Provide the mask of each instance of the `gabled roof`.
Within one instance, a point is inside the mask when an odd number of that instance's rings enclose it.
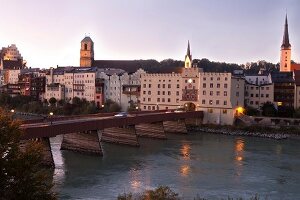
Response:
[[[10,60],[3,60],[3,69],[23,69],[24,67],[22,61],[23,60],[16,60],[18,61]]]
[[[300,86],[300,70],[295,70],[294,73],[294,77],[296,86]]]
[[[137,71],[138,69],[142,68],[142,64],[141,61],[137,60],[95,60],[93,64],[94,67],[101,68],[111,68],[120,69],[124,70],[129,73],[133,73]]]
[[[272,82],[275,83],[293,83],[295,82],[293,78],[293,72],[273,72],[271,75]]]

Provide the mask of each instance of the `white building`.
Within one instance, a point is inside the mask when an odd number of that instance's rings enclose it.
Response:
[[[271,74],[267,75],[259,74],[257,75],[245,75],[245,82],[246,80],[245,87],[245,102],[246,106],[249,106],[256,109],[260,109],[263,105],[264,103],[269,102],[273,103],[274,101],[274,84],[272,83]]]

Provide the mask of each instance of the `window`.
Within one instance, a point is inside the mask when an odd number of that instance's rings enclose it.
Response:
[[[269,96],[269,94],[266,94],[266,98],[270,97]]]
[[[256,93],[256,97],[259,97],[258,93],[257,95]]]
[[[176,95],[179,96],[179,91],[176,91]]]
[[[87,50],[87,44],[85,42],[84,46],[84,50]]]
[[[160,98],[157,98],[157,102],[160,102]]]
[[[151,91],[148,91],[148,95],[151,95]]]
[[[210,91],[210,96],[213,96],[213,91]]]
[[[151,84],[149,84],[149,88],[151,88]]]
[[[165,91],[164,92],[163,90],[162,95],[165,95]]]
[[[206,79],[206,77],[203,77],[204,82]]]
[[[165,98],[162,98],[162,102],[165,102]]]
[[[144,96],[146,93],[146,91],[143,91]]]
[[[239,97],[239,92],[236,92],[236,96]]]
[[[177,88],[180,88],[179,84],[177,84]]]
[[[223,109],[223,114],[227,114],[227,109]]]
[[[148,102],[152,101],[151,100],[151,98],[148,98]]]
[[[160,84],[158,84],[158,88],[160,88]]]
[[[171,91],[168,91],[168,95],[171,95]]]
[[[206,95],[206,91],[203,91],[203,95]]]
[[[206,83],[203,83],[203,88],[206,88]]]
[[[203,98],[202,103],[203,104],[205,104],[205,100]]]
[[[209,104],[212,105],[213,104],[213,100],[209,100]]]
[[[220,79],[220,77],[217,77],[218,82]]]
[[[224,105],[227,105],[227,101],[224,101]]]
[[[227,96],[227,91],[224,91],[224,96]]]
[[[165,84],[161,85],[164,87],[162,88],[165,88]]]
[[[160,95],[160,91],[157,91],[157,94]]]
[[[143,84],[143,88],[146,88],[146,84]]]
[[[266,90],[269,90],[269,87],[266,87]]]
[[[213,113],[213,109],[211,108],[209,108],[208,111],[208,113]]]
[[[171,102],[170,98],[168,98],[168,102]]]
[[[217,96],[220,96],[220,91],[218,91],[216,92]]]
[[[218,82],[217,87],[218,88],[220,88],[220,84]]]
[[[171,88],[171,84],[168,84],[168,88]]]
[[[219,100],[216,100],[216,105],[219,105]]]
[[[261,97],[264,97],[264,94],[261,94]]]
[[[229,78],[225,77],[225,81],[229,80],[227,79]]]
[[[228,85],[226,84],[224,84],[224,88],[227,88]]]
[[[253,97],[253,94],[250,94],[251,97]]]
[[[260,103],[257,101],[255,101],[255,104],[258,105]]]
[[[213,88],[213,83],[210,83],[210,88]]]
[[[213,77],[211,77],[210,80],[213,81]]]

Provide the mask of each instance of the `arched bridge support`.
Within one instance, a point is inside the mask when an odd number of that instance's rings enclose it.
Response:
[[[126,126],[124,127],[119,127],[107,128],[103,130],[101,138],[101,142],[105,142],[112,143],[127,145],[134,146],[140,146],[136,132],[134,126]]]
[[[97,131],[87,131],[89,132],[81,133],[76,133],[64,134],[63,136],[63,140],[61,146],[61,150],[68,150],[76,152],[91,154],[93,154],[101,156],[103,155],[103,153]]]
[[[135,125],[136,134],[139,136],[144,137],[146,137],[158,139],[167,139],[164,129],[163,122],[156,122],[154,123],[147,123]]]
[[[188,132],[186,127],[185,120],[183,119],[179,119],[181,120],[171,121],[165,121],[164,120],[163,125],[165,132],[174,133],[182,133],[187,134],[187,132]]]

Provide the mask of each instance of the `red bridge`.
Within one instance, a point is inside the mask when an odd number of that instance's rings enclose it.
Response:
[[[203,116],[203,112],[201,111],[182,112],[178,113],[172,112],[168,113],[159,111],[157,112],[139,112],[131,113],[123,117],[117,117],[111,114],[104,114],[68,117],[60,117],[49,119],[45,122],[41,120],[26,121],[20,126],[24,133],[22,139],[25,140],[39,138],[45,145],[45,150],[46,163],[53,165],[53,161],[49,139],[51,137],[64,134],[61,149],[92,153],[102,155],[102,151],[100,142],[107,142],[130,145],[135,146],[139,146],[138,137],[140,136],[157,138],[162,139],[166,139],[166,132],[188,133],[187,132],[186,124],[197,124],[201,123]],[[46,155],[50,153],[51,155]]]

